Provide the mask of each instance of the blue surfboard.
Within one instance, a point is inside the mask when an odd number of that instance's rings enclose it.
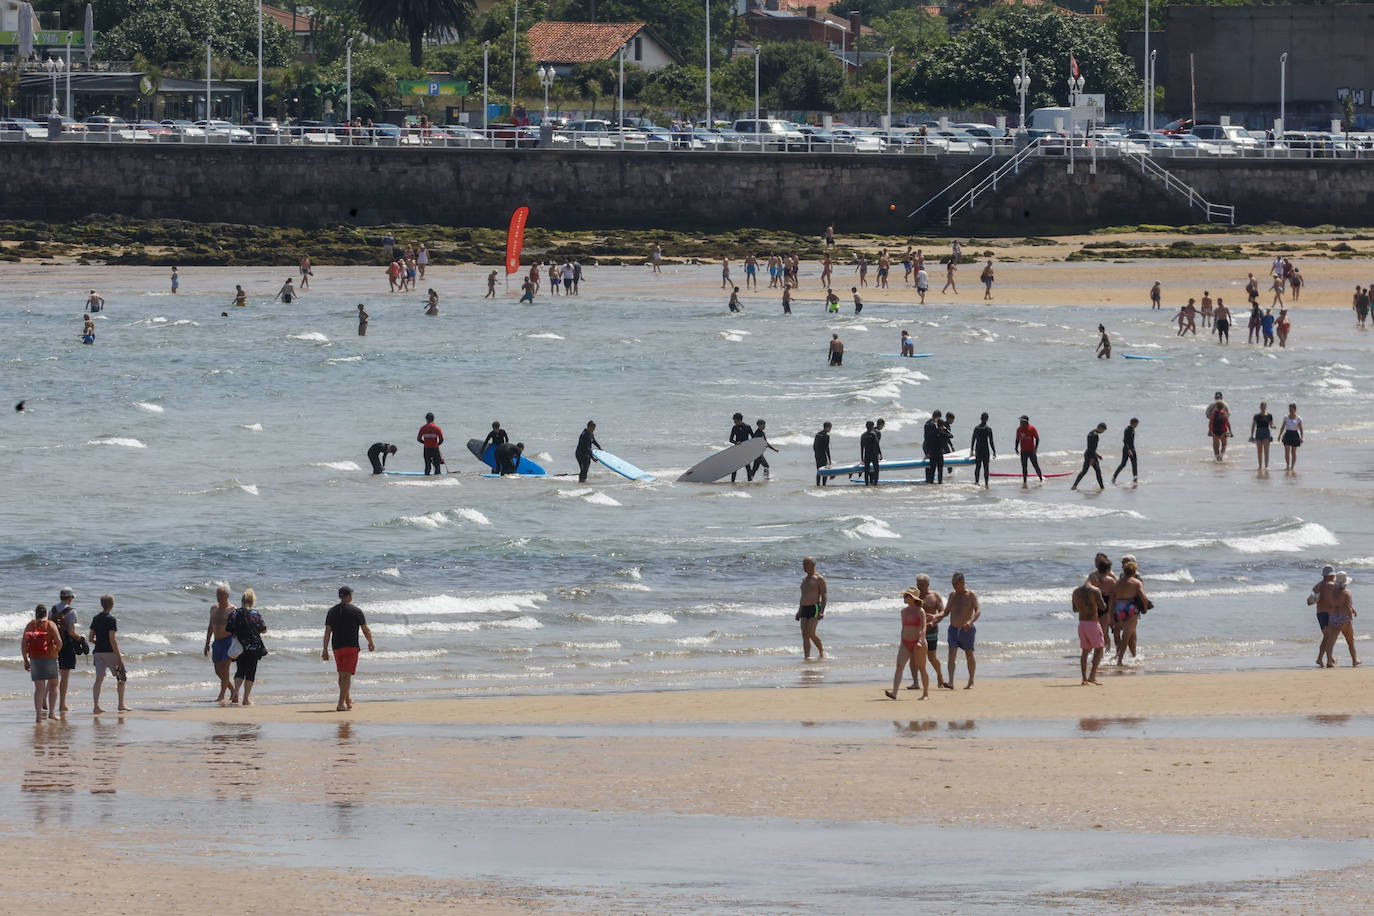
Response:
[[[914,353],[908,356],[901,354],[882,353],[878,355],[882,357],[899,358],[924,358],[931,357],[935,354],[929,353]]]
[[[1141,360],[1164,360],[1171,359],[1173,356],[1156,356],[1122,353],[1122,357],[1126,359]]]
[[[883,460],[879,462],[879,472],[924,468],[929,465],[929,460],[923,457],[918,459],[905,459]],[[822,476],[845,476],[853,474],[861,474],[864,468],[862,464],[852,464],[837,466],[828,466],[817,469],[816,473]],[[976,459],[963,457],[945,459],[944,463],[946,467],[973,465]]]
[[[600,449],[593,449],[592,454],[604,467],[628,479],[648,482],[657,479],[652,475],[613,454]]]
[[[479,452],[483,440],[471,439],[467,441],[467,448],[474,456],[493,470],[495,469],[494,453],[496,448],[494,444],[488,446],[484,452]],[[522,476],[543,476],[547,473],[544,468],[522,455],[516,467],[516,473]]]

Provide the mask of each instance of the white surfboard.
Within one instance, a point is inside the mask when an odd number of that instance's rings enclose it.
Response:
[[[758,437],[732,446],[714,454],[695,465],[678,478],[678,482],[707,483],[720,479],[733,472],[737,471],[763,455],[767,445],[766,438]]]

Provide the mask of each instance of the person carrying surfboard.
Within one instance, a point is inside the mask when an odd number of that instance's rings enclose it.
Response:
[[[502,429],[499,421],[493,421],[491,430],[483,440],[478,451],[479,455],[485,454],[485,451],[488,445],[494,445],[499,446],[508,442],[509,437],[506,431]]]
[[[581,484],[586,482],[590,464],[597,460],[593,453],[593,449],[602,449],[595,437],[596,422],[589,421],[579,437],[575,453],[579,468],[579,475],[578,479]]]
[[[764,471],[764,479],[769,479],[770,473],[770,467],[765,456],[761,454],[746,470],[748,480],[752,481],[761,466]],[[751,438],[762,438],[765,443],[765,450],[780,451],[775,447],[767,443],[765,431],[766,421],[759,418],[756,422],[756,427],[751,434]]]
[[[435,475],[442,474],[441,467],[445,463],[440,450],[444,437],[441,428],[434,422],[435,418],[434,413],[430,412],[425,415],[426,422],[418,431],[416,440],[423,445],[424,469],[425,476],[429,476],[432,468]]]
[[[733,416],[733,425],[730,431],[728,440],[732,446],[747,441],[752,437],[753,431],[749,425],[743,422],[743,415],[737,412]],[[738,470],[731,473],[731,483],[736,482]],[[752,479],[751,473],[748,479]]]

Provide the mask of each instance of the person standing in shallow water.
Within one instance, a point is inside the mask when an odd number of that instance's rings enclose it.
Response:
[[[360,303],[357,307],[358,311],[358,336],[366,336],[369,320],[369,316],[364,305]]]
[[[804,660],[811,660],[811,645],[816,647],[818,658],[824,659],[823,646],[816,632],[818,623],[823,617],[828,598],[827,586],[824,576],[816,571],[815,559],[806,556],[803,561],[804,576],[800,588],[800,607],[795,617],[800,623],[802,637]]]
[[[976,668],[974,653],[976,629],[975,624],[981,615],[978,599],[975,593],[966,588],[965,575],[961,572],[955,572],[951,580],[953,590],[946,599],[945,606],[949,624],[946,637],[949,644],[948,665],[948,675],[944,686],[948,689],[953,689],[958,652],[964,650],[969,673],[969,677],[965,689],[973,688]]]
[[[362,611],[352,604],[353,592],[349,586],[341,586],[338,591],[339,603],[329,609],[326,617],[323,641],[322,660],[328,661],[332,647],[338,676],[339,696],[336,711],[352,710],[353,705],[351,694],[351,681],[355,673],[360,652],[359,631],[366,639],[369,653],[375,649],[373,638]]]
[[[1099,359],[1111,359],[1111,344],[1109,336],[1104,325],[1099,324],[1098,329],[1100,336],[1099,343],[1096,354]]]
[[[925,641],[926,620],[918,589],[910,587],[902,593],[901,628],[892,689],[883,692],[892,701],[898,698],[905,670],[910,667],[914,683],[918,681],[923,691],[920,700],[928,699],[928,679],[925,669],[926,646]]]

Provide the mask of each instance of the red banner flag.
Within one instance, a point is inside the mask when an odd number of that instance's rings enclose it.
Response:
[[[1079,78],[1080,74],[1079,66],[1074,55],[1070,54],[1070,76],[1075,79]]]
[[[520,269],[520,258],[522,250],[524,232],[530,208],[522,206],[513,213],[509,227],[508,234],[506,260],[506,272],[508,276],[517,273]]]

